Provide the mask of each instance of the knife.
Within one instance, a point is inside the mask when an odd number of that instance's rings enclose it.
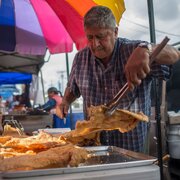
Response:
[[[63,121],[65,125],[66,123],[66,118],[63,118]]]

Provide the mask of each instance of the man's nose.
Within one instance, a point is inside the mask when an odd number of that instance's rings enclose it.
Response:
[[[94,37],[93,40],[93,46],[95,47],[99,46],[100,42],[98,38]]]

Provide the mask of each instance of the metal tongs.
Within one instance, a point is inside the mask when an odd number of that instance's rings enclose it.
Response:
[[[13,116],[12,119],[8,120],[5,120],[5,124],[7,121],[8,124],[12,124],[16,129],[18,133],[20,136],[25,135],[23,126],[22,125],[19,121],[13,119]]]
[[[130,90],[128,84],[129,83],[126,83],[115,96],[111,101],[106,104],[107,110],[106,109],[106,114],[110,115],[115,111],[118,106],[120,101]],[[157,46],[150,56],[150,66],[153,61],[154,61],[156,57],[166,45],[167,43],[170,39],[167,37],[165,37],[161,43]]]

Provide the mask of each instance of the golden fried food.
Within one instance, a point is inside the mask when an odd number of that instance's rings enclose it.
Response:
[[[4,144],[8,141],[12,139],[12,136],[1,136],[0,139],[0,144]]]
[[[100,133],[98,132],[92,131],[92,132],[86,135],[82,135],[82,133],[79,137],[77,134],[76,130],[76,129],[69,132],[65,133],[60,136],[60,139],[73,144],[75,145],[82,146],[96,146],[101,145],[100,142],[100,137],[99,139]]]
[[[0,148],[0,156],[3,158],[1,159],[8,158],[16,156],[19,156],[27,154],[35,154],[33,155],[37,154],[35,152],[31,150],[27,150],[26,152],[20,152],[15,149],[11,148]]]
[[[61,138],[65,140],[74,144],[82,144],[86,141],[96,140],[95,145],[99,144],[99,137],[98,133],[103,130],[114,130],[116,129],[123,133],[133,130],[136,126],[139,121],[143,121],[147,122],[149,118],[142,113],[135,113],[125,110],[119,109],[115,111],[112,115],[108,115],[105,113],[107,108],[106,106],[91,106],[89,110],[90,117],[90,121],[79,121],[77,122],[75,130],[72,131],[67,133],[63,134]]]
[[[69,144],[70,145],[64,145],[66,146],[52,148],[46,151],[41,152],[35,155],[26,155],[18,156],[6,159],[0,159],[0,171],[19,170],[27,170],[43,168],[62,167],[66,167],[69,165],[73,167],[73,166],[77,166],[81,163],[82,163],[88,158],[88,154],[86,150],[82,148]]]
[[[32,136],[24,138],[12,138],[8,141],[7,141],[2,145],[5,147],[10,147],[14,149],[16,149],[17,152],[25,152],[29,150],[32,150],[34,152],[38,152],[49,149],[50,148],[59,146],[67,144],[66,143],[66,142],[62,140],[61,140],[57,137],[55,137],[50,134],[46,133],[42,131],[37,135],[36,136]]]
[[[63,134],[58,137],[54,136],[42,131],[36,136],[24,137],[17,137],[5,136],[0,138],[1,147],[5,147],[0,149],[0,171],[19,170],[27,170],[43,168],[62,167],[73,166],[77,166],[88,158],[88,153],[84,148],[80,148],[74,145],[83,146],[96,145],[100,145],[100,140],[99,135],[102,130],[118,130],[123,133],[133,130],[136,126],[139,121],[147,122],[149,118],[142,113],[135,113],[120,109],[116,110],[113,114],[108,116],[105,112],[107,108],[106,106],[92,106],[89,110],[90,117],[90,121],[78,121],[75,130],[68,132]]]
[[[4,129],[2,135],[3,136],[9,136],[18,137],[23,135],[24,136],[25,136],[24,132],[23,134],[20,134],[19,130],[20,131],[18,128],[15,128],[8,124],[7,123],[4,127]]]

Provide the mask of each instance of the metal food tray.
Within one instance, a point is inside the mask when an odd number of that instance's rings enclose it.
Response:
[[[91,154],[91,158],[89,158],[86,162],[81,164],[77,167],[55,168],[43,169],[33,170],[19,171],[3,172],[1,175],[2,178],[17,178],[39,176],[56,175],[85,172],[94,171],[111,170],[116,169],[133,167],[150,165],[154,163],[153,162],[157,160],[156,158],[140,153],[138,153],[131,151],[112,146],[97,146],[93,147],[86,147],[86,148],[89,152]]]

